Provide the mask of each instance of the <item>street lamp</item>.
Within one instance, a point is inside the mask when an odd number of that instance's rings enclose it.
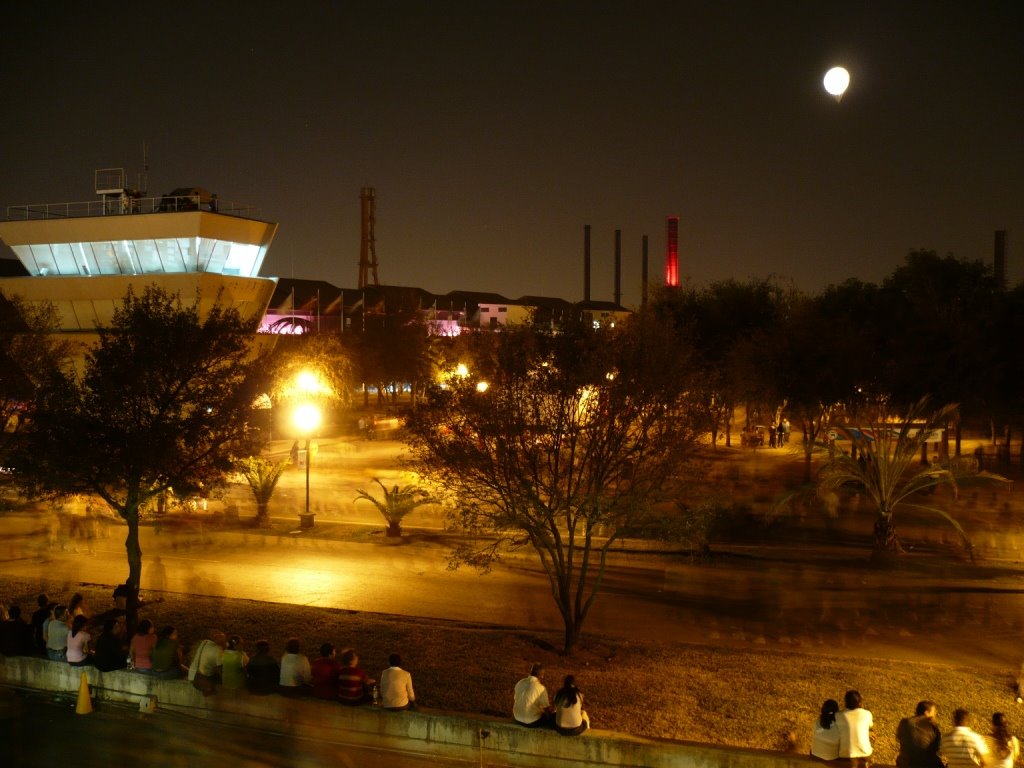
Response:
[[[305,513],[300,515],[300,528],[313,528],[313,516],[310,512],[310,457],[311,437],[321,422],[321,410],[315,403],[307,402],[297,406],[293,412],[293,422],[300,435],[305,435]]]

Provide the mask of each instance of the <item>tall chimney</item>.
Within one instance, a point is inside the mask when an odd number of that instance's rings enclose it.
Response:
[[[642,281],[641,292],[641,306],[646,308],[648,295],[648,235],[642,235],[642,273],[641,277]]]
[[[993,265],[995,288],[999,291],[1006,291],[1006,244],[1007,234],[1006,230],[996,230],[994,242],[994,260]]]
[[[372,275],[372,285],[379,285],[377,258],[375,251],[375,189],[371,187],[363,187],[360,194],[361,208],[361,238],[358,288],[362,289],[371,284],[370,280]]]
[[[584,301],[590,301],[591,269],[591,225],[587,224],[584,228]]]
[[[678,230],[679,216],[668,216],[667,221],[666,245],[665,280],[666,286],[679,286],[678,255]]]
[[[616,228],[614,243],[614,303],[621,306],[621,230]]]

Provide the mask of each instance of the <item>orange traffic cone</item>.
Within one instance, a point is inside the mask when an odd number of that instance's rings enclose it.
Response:
[[[90,695],[86,671],[81,672],[81,681],[75,710],[78,715],[93,713],[93,708]]]

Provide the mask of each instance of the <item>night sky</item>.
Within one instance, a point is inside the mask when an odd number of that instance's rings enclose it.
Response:
[[[149,145],[149,194],[158,195],[183,186],[203,186],[227,201],[249,202],[281,226],[262,273],[354,286],[358,280],[360,187],[375,186],[380,281],[442,292],[457,289],[583,298],[582,225],[593,227],[593,298],[612,299],[614,229],[623,230],[623,303],[640,301],[640,236],[650,235],[651,278],[662,277],[666,215],[680,216],[680,273],[697,285],[729,277],[780,277],[810,292],[852,276],[879,282],[915,247],[991,262],[994,229],[1008,229],[1010,282],[1024,279],[1024,2],[865,2],[387,2],[39,2],[5,3],[0,45],[3,79],[0,205],[91,200],[95,168],[142,169],[142,143]],[[853,82],[840,104],[825,93],[820,79],[836,63],[849,68]]]

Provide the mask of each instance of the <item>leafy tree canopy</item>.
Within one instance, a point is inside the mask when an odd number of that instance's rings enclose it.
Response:
[[[480,545],[457,552],[456,561],[487,567],[505,546],[531,546],[540,559],[565,626],[565,651],[570,653],[602,582],[608,549],[624,529],[637,524],[678,480],[695,448],[698,419],[687,396],[691,373],[684,353],[667,327],[641,315],[613,329],[572,326],[554,334],[531,328],[511,328],[499,333],[479,333],[460,340],[459,359],[449,359],[445,367],[453,372],[442,384],[431,389],[409,422],[415,453],[415,469],[449,493],[467,528],[489,534]]]
[[[218,304],[201,317],[197,302],[189,306],[154,285],[138,296],[130,293],[116,311],[110,326],[99,329],[99,343],[86,355],[82,374],[53,370],[40,387],[31,410],[31,424],[20,447],[17,464],[21,480],[34,492],[53,494],[84,492],[99,495],[128,523],[129,585],[137,589],[141,579],[141,551],[138,545],[139,507],[155,496],[170,490],[182,497],[211,490],[234,469],[236,457],[256,454],[264,435],[249,425],[252,405],[265,389],[271,370],[265,357],[257,352],[254,328],[234,310]]]

